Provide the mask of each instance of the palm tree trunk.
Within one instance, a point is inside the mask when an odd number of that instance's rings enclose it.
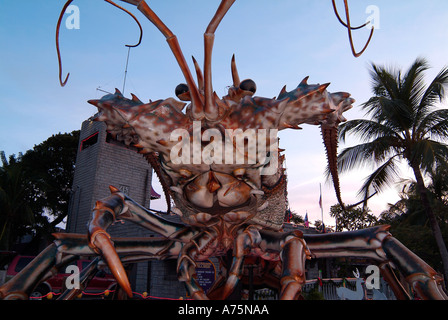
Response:
[[[9,242],[7,228],[6,228],[8,224],[8,220],[6,220],[3,226],[2,230],[0,234],[0,249],[5,250],[9,250]]]
[[[420,195],[421,200],[426,212],[429,222],[432,231],[438,247],[441,256],[443,268],[445,284],[445,287],[448,288],[448,253],[445,242],[444,242],[441,230],[438,223],[435,215],[432,209],[428,196],[427,191],[422,174],[418,165],[411,164],[417,183],[417,188]]]

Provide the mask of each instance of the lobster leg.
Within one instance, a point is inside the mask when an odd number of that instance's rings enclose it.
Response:
[[[121,214],[125,207],[124,199],[122,198],[120,194],[111,188],[112,195],[104,200],[97,201],[93,212],[93,216],[88,226],[88,234],[89,244],[93,251],[102,256],[108,264],[111,271],[117,281],[123,290],[127,293],[129,297],[132,297],[132,292],[130,284],[124,268],[116,251],[108,233],[105,231],[115,220],[117,216]]]
[[[229,271],[229,275],[227,281],[222,289],[221,296],[222,299],[226,299],[233,291],[240,279],[244,262],[244,258],[248,251],[254,247],[259,245],[262,239],[260,234],[257,228],[253,227],[249,227],[243,232],[238,235],[235,241],[233,253],[234,257]]]
[[[156,259],[174,259],[178,256],[183,244],[179,242],[160,237],[159,239],[154,237],[144,238],[113,238],[115,252],[120,255],[120,263],[127,264]],[[94,255],[94,253],[88,246],[85,236],[73,234],[55,234],[56,240],[55,242],[60,253],[66,254],[70,252],[79,255]],[[76,289],[66,290],[57,300],[71,300],[84,288],[97,272],[97,265],[100,260],[98,256],[87,268],[82,271],[81,275],[80,288]]]
[[[448,297],[441,287],[442,279],[437,272],[416,255],[408,249],[396,239],[388,232],[389,226],[379,226],[377,227],[348,232],[313,235],[304,235],[306,242],[315,258],[340,257],[352,257],[369,258],[376,262],[380,267],[385,279],[391,286],[397,298],[402,299],[409,299],[409,297],[398,280],[390,269],[393,265],[404,276],[406,281],[423,299],[440,300],[448,300]]]
[[[58,254],[58,249],[56,245],[52,244],[44,250],[14,277],[0,287],[0,298],[7,300],[27,299],[34,288],[42,281],[54,275],[57,270],[71,261],[76,259],[76,256],[70,255],[62,258],[60,254]]]
[[[283,267],[282,275],[280,281],[282,287],[280,297],[283,300],[297,300],[302,290],[302,288],[306,281],[305,274],[305,261],[309,254],[306,243],[303,239],[303,235],[300,231],[296,233],[292,234],[285,238],[285,242],[282,246],[281,258]]]
[[[213,247],[217,245],[217,237],[215,233],[210,233],[205,231],[198,234],[190,240],[190,242],[184,245],[179,255],[177,269],[178,277],[179,281],[185,282],[185,286],[189,295],[196,300],[208,300],[208,298],[194,277],[196,265],[195,261],[207,257],[208,251],[213,249]]]
[[[94,256],[97,254],[89,247],[87,239],[84,235],[76,234],[58,233],[53,236],[57,239],[27,265],[19,274],[0,287],[0,299],[26,299],[35,287],[41,282],[52,276],[69,262],[77,259],[81,256]],[[160,237],[160,238],[153,237],[147,238],[114,238],[113,241],[115,249],[118,254],[123,255],[120,260],[125,264],[154,259],[173,259],[177,258],[182,247],[182,243],[180,242]],[[85,275],[87,284],[90,277],[94,275],[98,258],[92,265],[90,270],[83,270],[81,276]],[[76,296],[76,289],[75,289],[59,297],[59,299],[68,300]],[[81,285],[83,285],[83,279],[81,279]]]
[[[134,222],[150,230],[158,233],[165,237],[176,237],[178,240],[187,239],[192,236],[192,233],[185,233],[185,228],[183,225],[170,222],[149,212],[114,187],[110,186],[111,194],[109,197],[97,202],[93,211],[92,218],[88,226],[88,237],[90,247],[97,253],[103,256],[115,278],[120,285],[131,298],[132,292],[125,270],[115,249],[112,241],[106,230],[117,218],[120,218]]]
[[[405,276],[406,280],[423,300],[448,300],[448,297],[442,288],[443,280],[441,276],[421,259],[393,237],[389,236],[383,241],[383,250],[385,251],[388,258],[401,272]]]
[[[264,259],[277,261],[281,259],[283,268],[280,276],[281,290],[281,298],[285,300],[297,299],[305,282],[305,259],[310,258],[310,253],[303,238],[303,234],[299,231],[281,234],[258,229],[254,227],[250,227],[236,237],[234,249],[234,256],[227,281],[221,290],[221,299],[226,299],[232,292],[240,279],[244,262],[244,257],[249,254],[259,256]]]

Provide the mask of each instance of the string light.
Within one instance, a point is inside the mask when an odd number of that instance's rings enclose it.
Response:
[[[134,295],[138,296],[142,299],[147,300],[192,300],[181,297],[179,298],[172,298],[160,297],[148,295],[147,291],[142,293],[137,292],[133,292]],[[83,296],[102,296],[107,297],[112,293],[116,291],[114,290],[105,290],[105,291],[97,293],[88,292],[82,291],[77,297],[77,298],[81,298]],[[29,298],[32,299],[42,299],[46,298],[50,300],[57,296],[61,295],[61,293],[51,292],[41,296],[34,296]]]

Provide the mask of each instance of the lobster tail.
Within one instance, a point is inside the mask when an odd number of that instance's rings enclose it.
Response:
[[[343,210],[347,210],[342,200],[341,196],[337,162],[338,132],[338,127],[341,122],[345,122],[346,118],[342,114],[351,109],[355,100],[351,98],[349,93],[343,92],[329,94],[331,99],[331,104],[334,111],[322,122],[321,129],[323,140],[326,150],[328,165],[329,175],[331,175],[337,199]]]
[[[341,197],[340,184],[337,165],[337,157],[338,135],[338,129],[335,127],[326,127],[322,126],[321,129],[323,140],[325,146],[328,164],[328,169],[332,179],[335,192],[338,201],[344,211],[346,209]]]

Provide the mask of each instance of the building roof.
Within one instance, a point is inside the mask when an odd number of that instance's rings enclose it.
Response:
[[[151,185],[150,197],[151,195],[151,200],[160,199],[161,197],[161,195],[156,192]]]

